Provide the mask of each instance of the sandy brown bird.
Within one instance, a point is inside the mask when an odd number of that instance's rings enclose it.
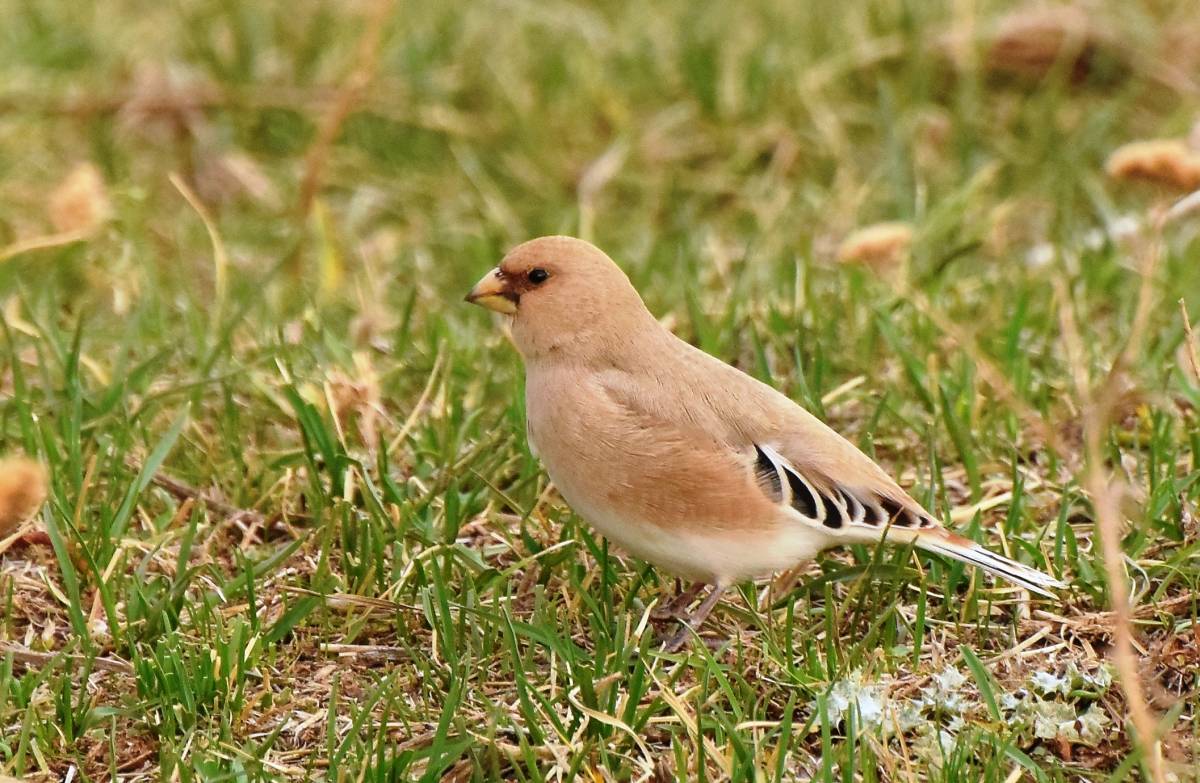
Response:
[[[666,647],[675,650],[701,624],[729,585],[796,566],[828,548],[844,544],[906,543],[974,565],[1046,597],[1063,584],[1042,572],[993,553],[946,529],[863,452],[783,394],[677,338],[653,317],[623,271],[603,251],[580,239],[552,235],[519,244],[471,290],[466,300],[511,317],[511,333],[526,369],[527,433],[530,445],[564,498],[580,516],[628,553],[712,590]]]

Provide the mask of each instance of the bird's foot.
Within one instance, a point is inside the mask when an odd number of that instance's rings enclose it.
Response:
[[[669,637],[662,648],[664,652],[672,653],[678,651],[693,633],[701,627],[715,606],[725,589],[722,585],[716,585],[696,610],[682,624],[676,633]]]
[[[671,600],[654,608],[651,612],[651,619],[659,621],[666,620],[678,620],[685,621],[688,617],[687,608],[704,587],[703,583],[697,582],[692,584],[686,590],[679,590]]]
[[[685,622],[681,626],[677,631],[669,635],[664,642],[662,647],[662,651],[668,653],[673,653],[678,651],[684,644],[690,636],[692,632],[692,627]]]

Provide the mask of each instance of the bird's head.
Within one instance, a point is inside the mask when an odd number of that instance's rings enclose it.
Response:
[[[478,282],[466,297],[467,301],[512,317],[513,338],[519,351],[528,359],[554,352],[590,354],[616,347],[629,339],[629,333],[648,323],[655,323],[625,273],[600,249],[583,240],[562,236],[549,236],[527,241],[514,248]]]

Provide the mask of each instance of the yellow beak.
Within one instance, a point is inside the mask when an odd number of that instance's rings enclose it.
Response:
[[[465,298],[466,301],[506,315],[514,315],[517,310],[518,295],[509,288],[508,282],[498,268],[487,273],[471,290]]]

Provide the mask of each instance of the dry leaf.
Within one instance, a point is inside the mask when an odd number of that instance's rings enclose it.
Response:
[[[1111,39],[1103,33],[1092,15],[1077,6],[1047,7],[1034,6],[1013,11],[999,20],[987,48],[985,63],[988,70],[993,73],[1030,79],[1040,79],[1047,76],[1056,68],[1064,67],[1072,79],[1078,81],[1087,77],[1101,48],[1106,46],[1116,55],[1116,48]]]
[[[83,162],[76,166],[51,194],[48,203],[49,219],[57,232],[87,235],[95,233],[111,216],[112,210],[104,180],[98,168],[90,162]]]
[[[42,465],[25,457],[10,457],[0,461],[0,538],[8,535],[38,510],[46,498],[47,490],[47,479],[46,472]]]
[[[1155,139],[1134,142],[1121,146],[1111,154],[1106,164],[1106,170],[1110,177],[1120,180],[1144,180],[1177,189],[1190,191],[1200,187],[1200,153],[1190,148],[1182,139]]]
[[[862,263],[876,268],[880,268],[894,265],[903,259],[912,243],[913,231],[908,224],[900,222],[885,222],[866,227],[853,233],[842,242],[838,252],[838,260],[844,263]]]

